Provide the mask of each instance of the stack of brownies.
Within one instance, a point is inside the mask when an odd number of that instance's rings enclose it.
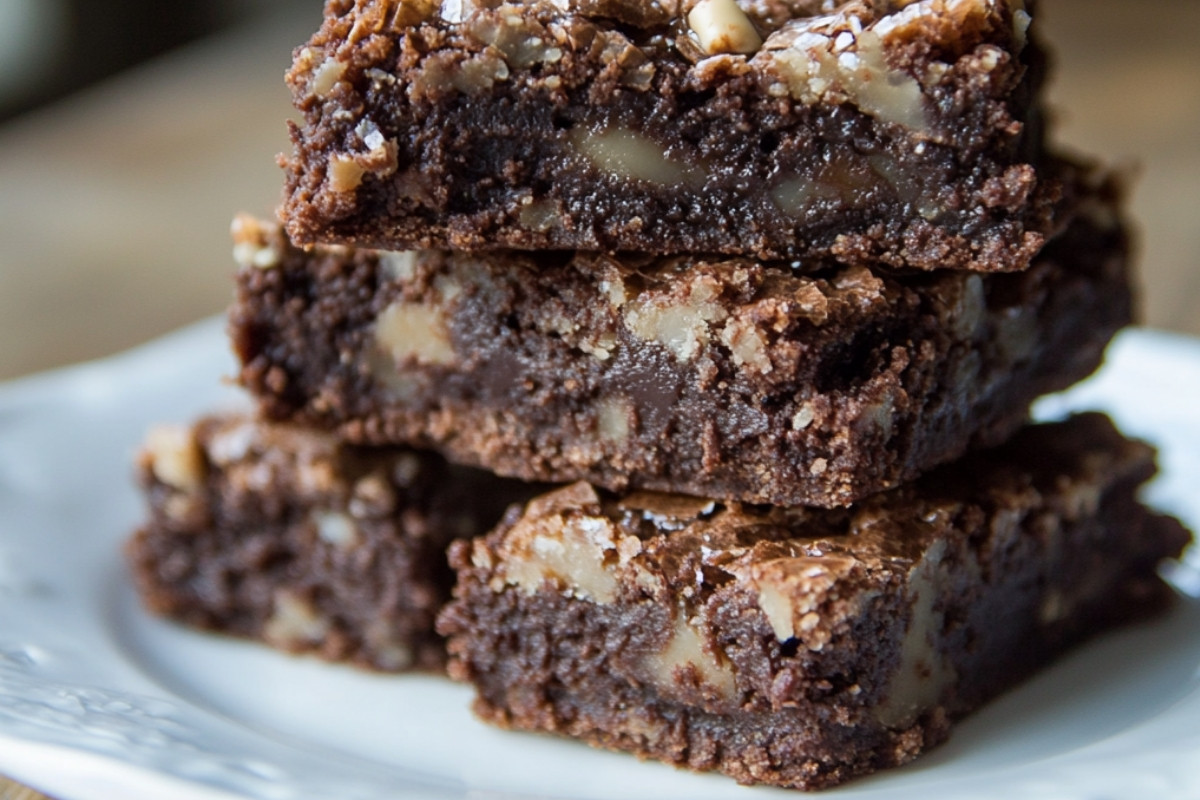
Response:
[[[1136,491],[1154,472],[1153,453],[1093,413],[1054,424],[1027,425],[1031,401],[1089,375],[1113,334],[1130,320],[1129,249],[1116,191],[1102,176],[1047,149],[1040,117],[1044,55],[1029,34],[1031,3],[1017,0],[430,0],[328,0],[322,29],[297,52],[288,79],[299,111],[280,227],[241,216],[233,226],[238,283],[230,334],[259,414],[153,431],[140,463],[152,516],[128,548],[147,606],[189,623],[386,670],[441,667],[476,686],[478,715],[503,727],[546,731],[755,783],[814,789],[908,760],[945,738],[949,724],[1093,632],[1156,609],[1170,596],[1155,570],[1190,540],[1178,523],[1140,506]]]

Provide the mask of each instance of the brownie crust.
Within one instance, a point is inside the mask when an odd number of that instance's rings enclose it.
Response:
[[[284,160],[287,196],[281,214],[296,243],[334,242],[384,249],[574,249],[661,254],[717,253],[769,259],[822,258],[925,269],[1020,270],[1070,218],[1075,207],[1066,165],[1044,152],[1038,97],[1045,57],[1028,32],[1032,3],[1019,0],[919,0],[911,3],[754,0],[595,0],[440,3],[427,0],[329,0],[322,29],[297,52],[287,79],[303,122],[292,126],[293,154]],[[709,35],[726,24],[742,31],[743,40],[715,40]]]
[[[436,448],[452,460],[512,477],[556,483],[585,480],[609,489],[641,488],[780,505],[842,506],[913,477],[978,445],[996,443],[1017,429],[1035,397],[1066,387],[1095,370],[1112,335],[1131,318],[1127,241],[1109,200],[1099,200],[1023,273],[983,275],[958,271],[904,274],[835,265],[811,275],[746,259],[621,257],[584,253],[383,253],[337,247],[295,248],[271,227],[243,218],[235,225],[241,263],[230,324],[242,384],[256,396],[265,415],[335,430],[349,441],[372,444],[405,443]]]
[[[951,723],[1035,671],[1067,647],[1106,627],[1160,609],[1171,593],[1155,574],[1159,561],[1178,556],[1191,537],[1178,523],[1138,505],[1136,488],[1154,472],[1150,448],[1122,439],[1099,414],[1025,430],[996,452],[977,454],[905,487],[872,498],[847,511],[756,507],[644,493],[614,497],[582,484],[536,499],[485,539],[454,543],[450,558],[459,575],[454,600],[439,618],[439,630],[449,637],[450,674],[476,687],[475,711],[485,720],[503,727],[554,733],[694,769],[719,771],[745,782],[814,790],[908,761],[946,738]]]
[[[440,669],[445,657],[443,642],[433,631],[434,616],[448,599],[453,577],[444,552],[452,538],[482,534],[498,521],[508,503],[525,501],[532,493],[524,487],[474,470],[450,467],[438,456],[402,448],[365,449],[342,445],[326,434],[234,416],[205,418],[191,427],[162,426],[152,431],[138,461],[138,477],[149,508],[148,519],[125,547],[142,602],[150,610],[194,627],[263,641],[277,648],[377,670]]]

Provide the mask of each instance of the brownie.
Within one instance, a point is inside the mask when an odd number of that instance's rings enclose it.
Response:
[[[368,444],[406,443],[437,448],[452,460],[512,477],[558,483],[582,479],[610,489],[641,488],[780,505],[841,506],[909,479],[978,445],[998,442],[1022,424],[1032,399],[1081,380],[1098,365],[1110,336],[1130,319],[1127,242],[1110,203],[1098,201],[1025,272],[982,275],[965,271],[889,272],[836,264],[813,274],[736,257],[614,257],[589,252],[377,252],[341,247],[295,248],[274,228],[242,217],[235,225],[240,270],[230,325],[241,377],[268,416],[331,429],[348,440]]]
[[[1105,628],[1162,607],[1171,594],[1155,573],[1160,560],[1177,557],[1191,537],[1175,520],[1150,512],[1136,500],[1137,487],[1154,472],[1151,448],[1122,438],[1100,414],[1026,429],[997,451],[976,454],[904,487],[839,511],[753,506],[642,492],[613,497],[580,483],[536,499],[487,537],[452,544],[451,560],[458,573],[454,600],[439,617],[438,629],[448,636],[451,676],[475,684],[477,714],[502,727],[553,733],[699,770],[719,770],[741,781],[815,790],[909,760],[945,739],[952,722],[1031,674],[1065,648]]]
[[[715,253],[773,259],[836,257],[847,263],[992,271],[1026,268],[1047,237],[1065,226],[1074,206],[1069,166],[1045,152],[1038,96],[1046,59],[1028,32],[1032,0],[844,0],[535,0],[504,4],[491,0],[328,0],[320,32],[297,51],[288,79],[302,121],[292,126],[293,154],[284,160],[288,198],[281,212],[296,243],[334,242],[387,249],[574,249],[662,254]]]
[[[402,448],[365,449],[342,445],[326,434],[236,416],[204,418],[192,427],[158,427],[151,432],[138,461],[139,479],[149,505],[149,518],[125,548],[145,607],[191,626],[264,641],[275,647],[387,671],[440,668],[445,658],[443,643],[433,630],[434,616],[448,597],[452,579],[444,551],[451,539],[479,535],[497,523],[509,502],[522,502],[533,494],[528,488],[469,469],[450,467],[438,456]]]

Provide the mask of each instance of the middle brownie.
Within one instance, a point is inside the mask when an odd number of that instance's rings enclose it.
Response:
[[[999,442],[1021,424],[1033,399],[1079,380],[1096,368],[1113,333],[1131,320],[1126,237],[1109,206],[1099,205],[1046,248],[1027,272],[986,276],[953,272],[890,274],[841,265],[808,275],[746,259],[617,257],[580,253],[384,253],[338,247],[294,248],[275,226],[242,217],[233,226],[240,269],[230,331],[243,365],[239,376],[269,416],[330,428],[355,443],[404,443],[435,447],[454,460],[522,479],[559,482],[583,479],[609,489],[641,488],[776,505],[841,506],[914,477],[976,445]]]

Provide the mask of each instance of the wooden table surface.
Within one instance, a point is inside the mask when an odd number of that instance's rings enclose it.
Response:
[[[282,79],[292,48],[317,26],[320,3],[288,17],[271,17],[168,57],[57,106],[0,127],[0,380],[111,354],[222,310],[230,295],[229,221],[239,209],[269,215],[279,197],[282,176],[272,160],[286,145],[284,122],[290,111]],[[1152,15],[1142,0],[1042,0],[1038,24],[1057,49],[1058,75],[1050,90],[1062,142],[1140,171],[1131,207],[1140,229],[1144,322],[1153,326],[1200,334],[1200,49],[1194,32],[1200,28],[1200,4],[1189,0],[1155,0]],[[39,796],[0,778],[0,800],[30,800]]]

